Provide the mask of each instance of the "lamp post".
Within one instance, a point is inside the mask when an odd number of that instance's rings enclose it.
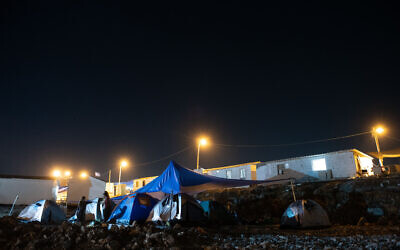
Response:
[[[382,126],[380,126],[373,128],[372,133],[372,134],[374,137],[376,145],[378,156],[380,167],[383,168],[383,158],[380,152],[380,148],[378,136],[379,134],[383,134],[385,130]]]
[[[198,145],[197,158],[197,171],[199,168],[199,160],[200,152],[200,148],[202,145],[206,145],[207,144],[207,140],[205,138],[201,138],[199,141]]]
[[[119,174],[119,182],[118,183],[120,187],[120,183],[121,177],[122,167],[126,167],[128,165],[127,161],[123,160],[122,162],[121,160],[120,167],[119,171],[120,169]]]

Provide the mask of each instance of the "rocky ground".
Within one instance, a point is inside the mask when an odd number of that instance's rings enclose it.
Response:
[[[212,199],[220,202],[236,213],[239,224],[232,226],[205,225],[188,227],[179,224],[169,227],[157,227],[152,224],[137,225],[125,228],[119,228],[115,225],[108,229],[108,224],[99,224],[93,227],[69,224],[65,222],[61,225],[42,225],[38,223],[22,224],[13,217],[6,216],[0,219],[0,249],[132,249],[155,248],[210,249],[258,248],[279,249],[400,249],[400,177],[390,178],[385,177],[298,184],[294,187],[297,199],[312,199],[318,202],[328,213],[333,226],[329,228],[314,230],[283,230],[279,229],[280,216],[293,199],[290,185],[277,185],[217,190],[201,193],[196,198],[202,200]],[[9,210],[5,209],[4,214]]]
[[[340,180],[325,182],[318,182],[298,184],[294,186],[295,194],[297,199],[311,199],[319,203],[327,212],[333,224],[350,225],[354,225],[367,223],[376,223],[382,225],[396,225],[400,223],[400,177],[372,177],[368,178]],[[197,195],[196,198],[200,200],[206,200],[210,199],[218,201],[222,204],[228,204],[231,209],[237,213],[237,216],[243,224],[279,224],[283,212],[293,200],[291,188],[288,184],[282,185],[257,186],[250,188],[237,188],[204,192]]]
[[[145,248],[222,249],[266,248],[271,249],[348,249],[396,249],[400,248],[400,226],[382,226],[378,225],[358,226],[334,226],[326,229],[314,230],[281,230],[277,225],[269,226],[239,226],[184,227],[178,224],[172,227],[158,228],[152,224],[137,225],[125,228],[112,227],[108,229],[106,224],[93,226],[87,226],[75,225],[65,222],[61,225],[42,225],[38,223],[32,223],[24,224],[19,222],[13,217],[6,217],[0,218],[0,249],[141,249]]]

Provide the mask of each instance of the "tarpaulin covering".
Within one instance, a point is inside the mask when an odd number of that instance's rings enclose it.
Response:
[[[201,174],[183,167],[172,160],[165,171],[159,176],[145,186],[137,190],[136,193],[148,193],[151,195],[160,199],[164,196],[160,194],[175,194],[182,193],[193,194],[212,189],[221,188],[237,187],[274,182],[285,180],[289,180],[291,179],[268,180],[248,180],[228,179],[222,178]],[[161,195],[152,195],[152,193],[158,193]]]
[[[119,224],[130,224],[134,221],[145,221],[149,215],[151,211],[154,206],[159,200],[153,198],[148,195],[144,194],[139,194],[133,193],[135,194],[126,195],[113,210],[108,221],[114,221]]]

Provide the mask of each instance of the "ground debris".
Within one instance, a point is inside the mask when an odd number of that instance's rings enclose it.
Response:
[[[133,249],[164,248],[217,249],[243,249],[252,248],[275,249],[363,249],[394,249],[400,247],[400,231],[399,226],[393,226],[369,225],[365,226],[337,225],[330,228],[314,230],[281,230],[278,225],[271,226],[249,225],[240,225],[225,227],[219,227],[177,226],[160,229],[151,224],[139,225],[126,228],[113,227],[109,230],[101,225],[83,228],[79,226],[67,223],[58,226],[50,225],[41,225],[37,223],[19,223],[14,217],[2,217],[0,221],[0,237],[1,249]]]

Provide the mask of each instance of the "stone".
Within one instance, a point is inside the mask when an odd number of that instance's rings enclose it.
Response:
[[[175,244],[175,240],[173,236],[169,234],[164,237],[164,241],[167,247],[168,246],[173,246]]]
[[[106,244],[106,248],[110,250],[120,249],[121,246],[119,242],[115,240],[112,240]]]
[[[360,217],[360,218],[357,223],[357,226],[361,226],[365,225],[367,221],[364,217]]]

